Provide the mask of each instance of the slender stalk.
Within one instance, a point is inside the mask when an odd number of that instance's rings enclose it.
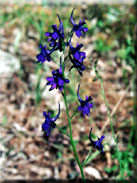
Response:
[[[115,145],[118,160],[120,169],[120,176],[123,181],[124,179],[124,174],[122,166],[120,159],[119,153],[117,145],[117,141],[115,135],[114,129],[111,117],[111,115],[108,104],[106,98],[104,90],[103,81],[103,80],[96,69],[96,64],[95,66],[95,72],[97,77],[100,81],[101,85],[101,90],[102,94],[105,104],[105,105],[107,109],[109,119],[110,123],[110,125],[112,133],[113,138],[115,142],[116,146]]]
[[[74,111],[74,112],[70,118],[71,121],[72,119],[78,112],[78,110]]]
[[[69,137],[69,134],[64,130],[57,125],[55,126],[63,133]]]
[[[135,51],[134,61],[135,63],[135,68],[133,72],[133,94],[134,92],[133,101],[133,116],[135,129],[135,133],[137,130],[137,83],[136,85],[137,81],[137,52]],[[135,0],[134,6],[135,12],[135,26],[134,37],[133,39],[135,44],[134,46],[134,50],[137,50],[137,0]],[[137,154],[137,134],[136,132],[135,135],[135,154]],[[137,164],[137,156],[135,156],[135,165]],[[134,170],[135,173],[137,169],[137,166],[135,166],[135,172]],[[135,174],[136,179],[137,177],[136,173]]]
[[[88,154],[85,159],[82,166],[84,167],[89,159],[90,157],[90,153],[91,155],[92,148],[91,148],[88,153]]]
[[[66,110],[67,115],[68,119],[69,127],[70,136],[70,140],[73,150],[77,163],[80,169],[83,182],[84,183],[85,183],[85,178],[82,165],[81,165],[78,155],[76,151],[76,149],[72,134],[71,119],[70,115],[69,115],[67,102],[66,93],[66,86],[64,83],[64,99]]]
[[[69,125],[69,129],[70,135],[69,133],[70,142],[72,146],[73,151],[78,165],[80,169],[81,174],[83,182],[84,183],[85,183],[85,177],[84,175],[83,168],[79,159],[76,149],[72,134],[71,119],[73,118],[76,113],[75,111],[72,115],[71,117],[69,114],[68,106],[67,104],[66,89],[66,85],[64,82],[64,91],[63,96],[66,109],[66,112],[68,120]],[[65,76],[64,71],[65,65],[65,61],[67,57],[64,59],[65,48],[63,49],[62,60],[62,71],[64,78]],[[67,41],[67,43],[69,39],[70,39],[72,31],[71,32],[69,36],[68,36]]]

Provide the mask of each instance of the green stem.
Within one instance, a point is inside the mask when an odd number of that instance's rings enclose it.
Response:
[[[85,159],[82,166],[84,167],[89,159],[90,157],[90,153],[91,155],[92,147],[89,152],[88,153],[88,154]]]
[[[80,169],[83,182],[84,183],[85,183],[85,178],[82,165],[81,165],[78,155],[76,151],[76,149],[72,134],[71,119],[70,115],[69,115],[67,102],[66,93],[66,86],[64,83],[64,99],[66,110],[67,115],[68,119],[69,127],[70,136],[70,140],[73,150],[77,163]]]
[[[124,174],[122,166],[120,159],[119,153],[118,149],[117,142],[115,135],[114,129],[111,117],[111,115],[108,104],[106,98],[103,85],[103,80],[96,69],[96,64],[95,66],[95,72],[97,77],[100,81],[101,85],[101,90],[105,104],[106,108],[107,108],[108,116],[110,121],[110,125],[112,133],[112,135],[116,145],[116,151],[119,164],[120,170],[120,176],[122,179],[123,181],[124,179]]]
[[[78,112],[78,110],[74,111],[74,112],[70,118],[71,121],[72,119]]]
[[[68,110],[67,100],[66,95],[66,85],[64,82],[64,92],[63,96],[66,109],[67,116],[69,125],[69,129],[70,135],[69,135],[71,146],[72,144],[72,147],[77,163],[80,169],[81,174],[83,182],[84,183],[85,183],[85,178],[82,165],[81,165],[78,155],[76,151],[76,149],[72,134],[71,121],[71,120],[75,114],[75,112],[73,113],[71,117],[70,116]],[[63,77],[65,78],[64,70],[64,66],[65,64],[64,55],[65,49],[63,49],[62,62],[62,69]],[[67,40],[67,42],[70,37],[70,35],[69,35]]]
[[[69,137],[69,134],[67,132],[57,125],[55,126],[63,133]]]

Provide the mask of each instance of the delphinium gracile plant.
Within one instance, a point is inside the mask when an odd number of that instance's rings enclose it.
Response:
[[[83,170],[83,166],[85,165],[87,160],[91,154],[89,153],[84,162],[80,162],[73,137],[72,130],[72,122],[71,124],[72,118],[78,113],[76,112],[81,112],[84,118],[86,114],[89,118],[90,115],[90,111],[93,107],[92,97],[90,96],[85,96],[85,100],[80,97],[80,89],[81,87],[79,82],[77,91],[77,97],[79,104],[80,105],[76,107],[76,109],[70,117],[70,111],[67,99],[67,90],[66,86],[67,84],[68,86],[71,81],[66,77],[66,73],[70,73],[71,75],[71,71],[74,67],[82,77],[83,73],[86,69],[84,65],[84,60],[86,57],[86,53],[79,50],[83,47],[83,44],[78,44],[75,46],[72,45],[72,39],[74,34],[79,38],[85,35],[88,30],[89,29],[85,26],[86,24],[85,20],[79,20],[78,24],[75,23],[73,18],[74,8],[71,14],[70,19],[72,26],[72,28],[65,41],[64,29],[63,24],[59,16],[60,15],[57,15],[59,20],[59,26],[58,28],[56,24],[52,26],[53,32],[46,32],[45,34],[48,38],[49,48],[48,50],[47,45],[42,46],[42,45],[39,46],[41,50],[40,54],[37,55],[37,62],[41,63],[42,64],[47,61],[47,62],[54,61],[52,57],[52,53],[58,50],[60,52],[61,56],[59,61],[56,60],[56,64],[58,61],[59,68],[55,70],[52,71],[52,76],[48,77],[47,80],[47,84],[45,85],[50,85],[50,87],[49,91],[56,89],[59,89],[60,93],[61,93],[64,100],[66,111],[66,113],[68,121],[69,133],[68,133],[61,128],[62,127],[57,126],[56,121],[59,117],[60,113],[60,103],[59,106],[58,113],[55,117],[51,117],[51,113],[47,113],[45,110],[43,113],[45,119],[44,123],[42,125],[42,129],[47,136],[51,135],[52,131],[56,126],[60,131],[68,136],[74,153],[75,158],[80,169],[81,174],[83,182],[84,183],[85,182],[85,178]],[[91,138],[92,128],[92,126],[90,130],[89,128],[89,139],[92,147],[96,148],[100,152],[102,156],[104,152],[103,149],[102,141],[105,137],[104,135],[99,138],[95,141]],[[67,61],[69,61],[71,66],[67,72],[65,66]]]

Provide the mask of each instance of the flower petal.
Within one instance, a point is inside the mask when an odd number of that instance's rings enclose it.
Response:
[[[70,82],[69,79],[65,79],[65,81],[64,79],[65,83],[69,83]]]
[[[54,78],[53,77],[49,77],[46,79],[50,82],[54,82]]]
[[[101,143],[104,138],[105,138],[104,134],[103,136],[101,136],[100,141]]]
[[[89,103],[88,106],[89,104],[89,108],[93,108],[93,103]]]
[[[45,36],[49,37],[51,33],[47,32],[46,31]]]
[[[78,108],[79,112],[80,111],[82,110],[82,106],[80,105]]]
[[[52,38],[56,40],[58,38],[58,34],[55,32],[53,32],[51,36],[52,36]]]
[[[61,79],[59,79],[58,84],[59,86],[63,86],[64,85],[64,81]]]
[[[50,91],[54,89],[54,87],[55,89],[57,85],[55,84],[57,83],[53,84],[49,90]]]
[[[47,116],[47,115],[46,111],[43,111],[43,114],[46,118]]]
[[[44,56],[42,54],[38,54],[36,57],[37,58],[39,62],[44,62],[45,60]]]
[[[88,30],[88,28],[84,27],[83,30],[85,32],[89,31]]]
[[[79,60],[80,59],[80,55],[78,51],[76,52],[75,52],[73,56],[74,56],[75,59]]]
[[[87,113],[87,116],[90,112],[90,110],[88,106],[86,105],[85,105],[82,110],[83,110],[83,114],[86,115]]]
[[[75,32],[78,37],[80,38],[81,34],[82,36],[81,30],[80,32],[79,30]]]

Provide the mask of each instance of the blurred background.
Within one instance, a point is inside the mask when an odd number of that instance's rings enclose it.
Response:
[[[71,81],[67,88],[69,95],[68,94],[69,107],[72,113],[78,105],[76,90],[80,82],[81,88],[80,94],[83,99],[87,95],[93,97],[94,106],[92,110],[90,118],[86,117],[84,119],[79,112],[72,121],[72,125],[73,135],[81,161],[84,161],[91,147],[88,137],[90,128],[93,127],[93,133],[97,136],[105,135],[105,140],[103,141],[105,154],[102,157],[96,149],[92,149],[92,155],[84,169],[86,178],[90,180],[99,179],[119,179],[119,167],[117,157],[115,150],[115,144],[113,139],[107,112],[101,92],[100,81],[96,77],[93,67],[96,60],[98,60],[97,67],[99,73],[103,79],[104,87],[106,96],[111,113],[114,128],[118,143],[119,153],[123,168],[125,179],[128,180],[133,177],[136,170],[135,164],[135,153],[136,147],[135,143],[136,111],[136,96],[135,98],[136,86],[135,82],[136,76],[136,67],[137,57],[135,52],[136,46],[136,4],[132,1],[116,1],[109,4],[105,1],[100,4],[96,1],[86,1],[86,4],[79,0],[77,5],[72,1],[50,1],[46,0],[40,1],[31,1],[28,5],[26,0],[18,1],[0,1],[0,104],[0,180],[11,180],[20,179],[22,180],[31,179],[35,180],[52,178],[59,179],[73,179],[81,176],[74,158],[69,140],[65,135],[61,134],[56,128],[48,139],[44,137],[41,126],[44,121],[43,111],[51,111],[56,116],[58,109],[58,101],[60,101],[62,111],[60,117],[57,121],[57,124],[67,131],[67,117],[65,113],[65,108],[61,94],[58,90],[49,92],[49,87],[46,87],[46,77],[51,76],[51,71],[58,67],[54,62],[45,63],[41,65],[37,63],[36,55],[40,53],[39,44],[45,44],[47,39],[44,34],[46,32],[51,32],[51,25],[55,24],[59,25],[57,14],[59,14],[64,26],[66,38],[71,29],[70,16],[73,9],[75,6],[74,19],[77,23],[81,19],[85,19],[88,29],[86,37],[78,39],[75,36],[73,40],[74,46],[78,42],[83,44],[87,56],[84,63],[89,68],[84,72],[83,77],[80,77],[76,70],[72,70],[69,78]],[[58,52],[53,58],[59,60]]]

